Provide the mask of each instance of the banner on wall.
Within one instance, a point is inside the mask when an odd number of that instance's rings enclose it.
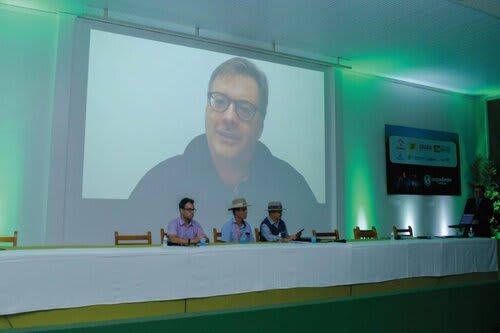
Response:
[[[461,195],[460,163],[459,152],[458,134],[454,133],[391,125],[385,125],[386,170],[387,178],[387,194],[448,195]]]

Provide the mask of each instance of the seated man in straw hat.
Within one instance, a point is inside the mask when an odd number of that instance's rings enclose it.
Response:
[[[254,242],[255,240],[252,232],[252,228],[250,224],[245,220],[247,217],[248,211],[247,207],[249,206],[244,198],[237,198],[232,200],[232,206],[228,210],[232,211],[233,215],[223,226],[221,232],[221,240],[224,242]]]
[[[281,218],[283,209],[282,205],[280,201],[272,201],[268,203],[268,216],[261,222],[260,229],[261,241],[289,241],[296,240],[297,236],[288,234],[285,222]]]

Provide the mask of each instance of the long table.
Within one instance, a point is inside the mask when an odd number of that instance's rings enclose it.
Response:
[[[479,272],[498,271],[496,239],[466,239],[392,240],[317,244],[292,243],[284,244],[242,244],[198,247],[90,248],[21,250],[0,252],[0,315],[42,310],[80,307],[90,305],[185,299],[235,294],[257,291],[304,287],[318,287],[361,284],[415,277],[434,277]]]

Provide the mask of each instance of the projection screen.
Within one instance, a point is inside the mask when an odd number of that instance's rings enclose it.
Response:
[[[64,244],[111,244],[114,230],[126,233],[141,233],[152,231],[155,243],[159,241],[159,230],[179,214],[178,203],[184,197],[194,198],[196,210],[195,217],[210,237],[212,228],[219,229],[231,216],[230,207],[232,198],[243,197],[251,204],[247,220],[253,227],[258,227],[267,214],[267,201],[280,200],[286,209],[284,217],[290,233],[305,228],[308,234],[312,228],[332,230],[335,205],[334,183],[335,167],[333,136],[334,110],[330,91],[333,72],[328,66],[298,61],[250,50],[206,41],[82,19],[76,21],[71,91],[67,171],[64,204]],[[261,84],[229,69],[209,84],[213,71],[227,61],[244,63],[263,75],[268,87],[268,106],[261,105],[265,93]],[[216,92],[228,98],[227,111],[215,113],[209,104],[209,93]],[[239,112],[249,103],[258,109],[252,119],[244,120]]]

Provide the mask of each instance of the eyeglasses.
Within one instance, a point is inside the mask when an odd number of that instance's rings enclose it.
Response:
[[[217,112],[222,113],[226,111],[232,102],[234,104],[235,110],[238,116],[242,120],[247,121],[251,120],[259,109],[259,107],[247,101],[243,100],[234,100],[230,98],[224,94],[216,92],[208,92],[208,102],[212,109]]]
[[[183,208],[181,209],[191,212],[193,212],[197,210],[194,208]]]
[[[234,210],[239,211],[247,211],[247,207],[243,207],[241,208],[237,208]]]

